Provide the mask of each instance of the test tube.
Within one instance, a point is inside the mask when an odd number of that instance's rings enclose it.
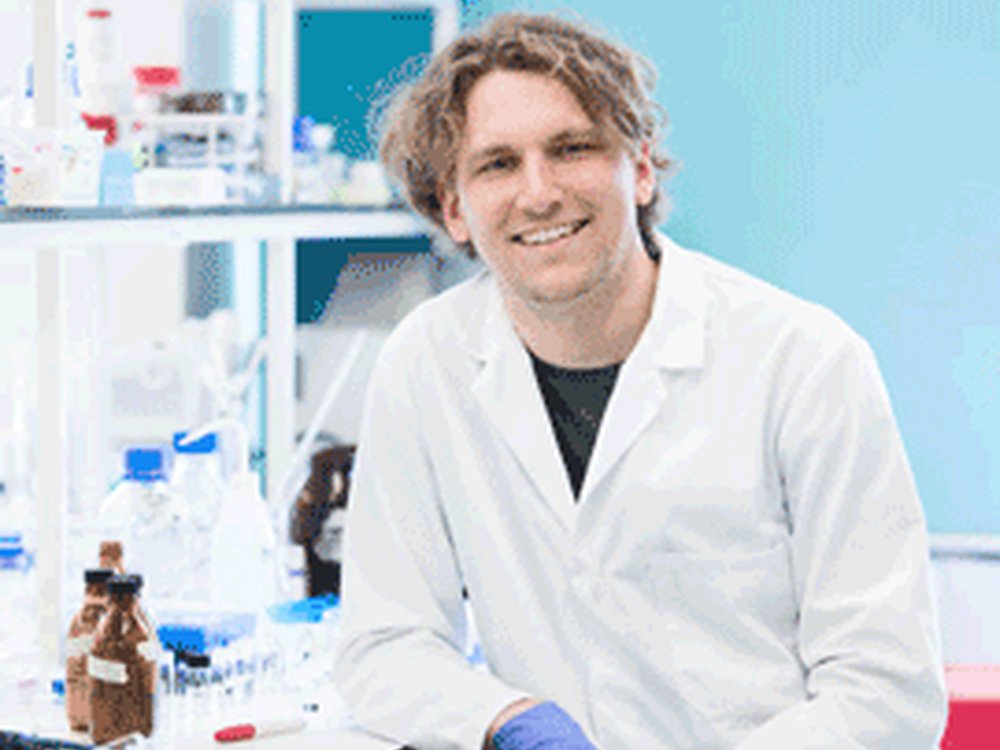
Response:
[[[190,708],[190,715],[195,723],[199,723],[210,715],[210,685],[211,681],[210,676],[211,657],[207,654],[190,652],[186,655],[187,677],[187,702]]]

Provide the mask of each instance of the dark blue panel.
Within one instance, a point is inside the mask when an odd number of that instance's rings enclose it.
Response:
[[[350,257],[362,253],[399,253],[428,252],[430,248],[430,239],[426,237],[405,237],[401,238],[367,238],[343,240],[322,240],[298,241],[296,251],[297,285],[296,320],[298,324],[317,322],[321,318],[330,297],[334,292],[338,276]]]
[[[336,149],[353,158],[373,158],[375,140],[370,134],[373,110],[399,82],[418,74],[425,63],[432,45],[433,17],[430,9],[405,12],[384,10],[304,9],[299,11],[297,22],[298,50],[298,114],[311,116],[318,123],[333,123],[337,128]]]

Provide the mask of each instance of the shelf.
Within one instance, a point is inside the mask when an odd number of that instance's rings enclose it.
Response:
[[[1000,538],[996,535],[931,534],[931,557],[936,560],[972,560],[996,562],[1000,561]]]
[[[0,208],[0,252],[7,247],[63,247],[142,242],[220,242],[247,239],[261,240],[282,237],[301,239],[422,236],[426,234],[426,227],[409,212],[400,207],[380,208],[319,205],[186,207],[84,208]]]

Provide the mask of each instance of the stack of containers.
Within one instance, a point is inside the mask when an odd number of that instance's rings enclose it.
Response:
[[[110,3],[91,0],[84,7],[78,30],[78,62],[81,116],[89,129],[103,131],[105,135],[105,144],[112,147],[119,138],[118,118],[126,110],[128,90],[127,69],[122,59],[117,27]]]

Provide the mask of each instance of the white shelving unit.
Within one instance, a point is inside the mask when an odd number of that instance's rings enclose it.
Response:
[[[58,656],[60,639],[67,495],[66,368],[64,357],[66,308],[61,249],[128,243],[178,244],[251,240],[267,243],[267,332],[269,349],[267,387],[266,442],[269,499],[291,461],[294,444],[295,241],[299,239],[419,236],[424,230],[405,211],[290,205],[292,162],[291,127],[294,103],[294,0],[267,0],[265,27],[265,95],[268,105],[265,123],[265,172],[280,184],[279,205],[266,207],[220,207],[193,209],[0,209],[0,248],[33,248],[37,250],[38,477],[37,486],[39,625],[42,645],[50,657]],[[33,17],[36,126],[58,127],[67,125],[68,109],[59,94],[64,30],[68,22],[66,0],[36,0]]]
[[[137,242],[189,243],[194,242],[217,242],[274,238],[306,239],[416,236],[424,232],[419,222],[409,213],[400,209],[376,209],[329,206],[264,206],[253,208],[244,207],[141,209],[0,209],[0,251],[6,247],[27,247],[43,249]]]
[[[181,209],[15,209],[0,211],[0,248],[25,247],[37,249],[38,403],[38,518],[39,624],[44,646],[51,656],[57,655],[62,624],[62,577],[65,528],[66,469],[68,462],[65,395],[64,324],[67,312],[61,286],[61,251],[66,248],[135,243],[175,245],[196,242],[254,240],[267,243],[267,309],[269,358],[267,383],[266,448],[268,471],[267,497],[273,498],[292,456],[294,439],[295,243],[298,239],[420,236],[424,232],[415,217],[401,210],[292,206],[284,207]]]

